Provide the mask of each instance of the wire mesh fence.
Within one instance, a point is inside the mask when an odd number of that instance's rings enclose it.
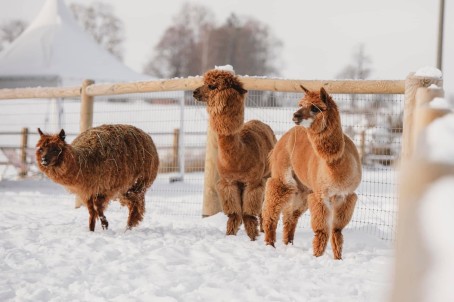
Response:
[[[175,91],[176,92],[140,93],[117,96],[95,96],[93,126],[109,123],[131,124],[142,129],[151,135],[158,149],[161,163],[158,178],[146,197],[150,202],[147,209],[154,215],[168,215],[201,218],[203,191],[203,176],[208,116],[204,105],[197,103],[193,100],[191,91]],[[363,228],[384,239],[393,239],[396,227],[397,195],[396,163],[399,159],[402,129],[403,95],[388,95],[340,94],[332,96],[340,108],[343,129],[354,141],[360,151],[363,161],[363,180],[357,192],[359,197],[354,216],[348,228]],[[40,127],[43,131],[52,132],[65,128],[68,143],[79,133],[80,99],[58,99],[6,100],[0,102],[0,146],[2,150],[8,147],[19,147],[21,128],[29,128],[28,145],[31,152],[38,138],[36,128]],[[262,91],[250,91],[247,98],[245,114],[245,120],[258,119],[270,125],[278,139],[293,126],[292,116],[303,93],[289,93]],[[300,218],[299,227],[309,228],[309,213]],[[6,166],[2,166],[2,175],[7,178],[15,169],[10,167],[5,173]],[[8,162],[4,153],[0,152],[0,162]],[[31,175],[37,173],[36,167],[30,166]],[[33,163],[33,151],[28,162]]]

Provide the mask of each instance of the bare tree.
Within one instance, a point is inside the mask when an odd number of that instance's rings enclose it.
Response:
[[[114,13],[112,5],[100,2],[94,2],[91,6],[87,6],[73,2],[70,7],[78,22],[100,45],[119,59],[122,60],[123,54],[123,50],[122,46],[124,39],[124,27],[123,23]]]
[[[248,17],[240,18],[232,14],[223,25],[213,30],[211,34],[212,38],[210,48],[213,55],[211,59],[211,66],[220,65],[231,64],[239,74],[260,75],[273,75],[278,74],[278,69],[274,66],[276,53],[282,47],[282,43],[272,35],[268,27],[264,24],[252,18]]]
[[[203,67],[207,66],[208,62],[209,46],[209,32],[214,26],[212,18],[213,13],[203,6],[193,4],[185,3],[179,13],[174,17],[173,24],[166,30],[158,43],[154,48],[154,52],[151,58],[144,68],[144,73],[160,77],[168,78],[186,76],[200,74],[203,72]]]
[[[370,66],[371,62],[371,58],[365,53],[365,48],[364,44],[360,44],[354,52],[352,58],[352,62],[348,65],[338,74],[338,78],[347,79],[367,79],[370,74],[372,70]]]
[[[144,72],[159,77],[174,77],[194,75],[199,75],[216,65],[232,64],[238,74],[263,75],[279,74],[274,64],[275,54],[283,44],[278,39],[274,38],[267,26],[254,19],[247,17],[240,18],[235,15],[231,15],[222,26],[216,26],[212,19],[212,12],[203,6],[191,4],[185,4],[174,20],[173,25],[166,30],[159,43],[155,46],[153,55],[144,68]]]
[[[0,51],[2,51],[5,47],[11,43],[24,31],[27,26],[27,23],[21,20],[15,19],[17,20],[12,20],[8,22],[3,23],[0,27]]]
[[[337,75],[337,78],[342,79],[367,79],[369,76],[372,70],[370,66],[372,61],[370,57],[365,53],[365,48],[364,44],[360,44],[354,52],[353,54],[351,63],[344,67],[342,71]],[[351,109],[355,110],[357,107],[357,103],[358,99],[356,94],[350,94],[350,101]]]

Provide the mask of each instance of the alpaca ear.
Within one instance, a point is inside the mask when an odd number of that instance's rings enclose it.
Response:
[[[243,95],[248,92],[247,90],[238,85],[234,85],[233,88],[238,91],[241,95]]]
[[[320,98],[326,105],[329,98],[329,95],[323,87],[321,87],[320,92]]]
[[[45,135],[44,134],[39,127],[38,129],[37,127],[37,130],[39,134],[41,137]]]
[[[310,91],[307,89],[302,85],[300,85],[300,86],[306,94],[307,93]]]
[[[63,141],[65,140],[66,136],[64,129],[62,129],[59,134],[59,138]]]

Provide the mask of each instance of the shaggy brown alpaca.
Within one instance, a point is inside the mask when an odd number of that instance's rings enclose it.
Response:
[[[129,210],[129,215],[127,224],[129,229],[137,225],[142,221],[145,210],[145,193],[157,176],[159,161],[156,148],[150,136],[141,130],[130,125],[104,125],[83,131],[71,144],[66,144],[64,130],[55,135],[46,135],[38,128],[40,136],[36,149],[36,158],[39,169],[53,181],[62,185],[69,191],[78,195],[87,207],[89,212],[89,231],[94,231],[97,217],[100,219],[103,229],[108,229],[108,222],[104,214],[110,200],[118,199],[123,206],[127,206]]]
[[[282,210],[284,223],[283,240],[285,244],[293,243],[294,234],[298,219],[309,207],[311,215],[311,225],[315,235],[313,242],[313,251],[315,256],[321,256],[325,251],[328,240],[331,234],[331,243],[335,259],[341,259],[342,255],[343,240],[342,229],[350,222],[358,195],[354,191],[360,183],[362,173],[360,160],[357,149],[351,139],[342,132],[339,112],[336,104],[322,87],[319,92],[309,91],[301,86],[307,94],[299,103],[300,109],[294,113],[293,121],[298,125],[283,135],[276,145],[270,157],[271,171],[272,175],[266,185],[265,201],[262,213],[266,244],[274,246],[276,238],[276,229],[279,216]]]
[[[214,69],[204,74],[204,85],[196,89],[193,94],[194,98],[207,104],[210,127],[217,133],[219,152],[217,165],[220,177],[217,188],[222,204],[224,213],[229,216],[226,231],[226,235],[236,235],[243,221],[247,233],[251,240],[255,240],[258,235],[258,224],[257,217],[259,217],[261,226],[261,207],[263,202],[265,182],[270,175],[268,155],[277,141],[271,127],[255,119],[244,124],[244,99],[246,92],[238,78],[228,71]]]

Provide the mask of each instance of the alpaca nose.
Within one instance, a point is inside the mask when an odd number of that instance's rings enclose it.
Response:
[[[42,158],[41,156],[41,164],[44,166],[46,166],[48,163],[47,159],[43,156]]]
[[[193,91],[193,97],[198,100],[199,100],[200,96],[200,91],[198,87],[197,89]]]
[[[302,119],[302,114],[298,111],[293,114],[293,118],[292,120],[298,125],[299,125]]]

